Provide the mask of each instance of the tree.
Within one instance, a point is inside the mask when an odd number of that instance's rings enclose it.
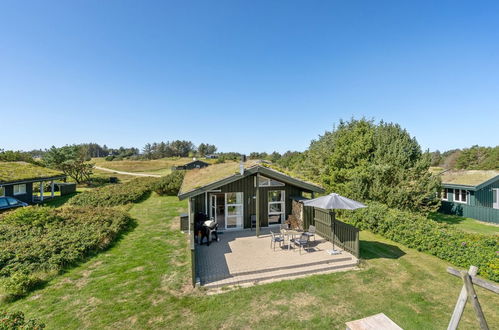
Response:
[[[207,155],[214,154],[217,150],[217,146],[208,144],[202,143],[198,146],[197,152],[199,156],[203,157]]]
[[[90,178],[94,164],[86,162],[87,151],[84,147],[76,145],[68,145],[60,148],[53,147],[46,152],[43,158],[43,162],[49,167],[62,171],[67,175],[73,178],[78,183],[88,180]]]
[[[390,123],[381,122],[377,124],[370,120],[363,119],[357,120],[353,119],[347,122],[341,120],[338,127],[320,136],[318,140],[312,142],[308,151],[304,153],[304,159],[298,167],[300,171],[312,180],[319,181],[326,187],[329,192],[336,192],[351,198],[362,200],[374,200],[387,204],[388,206],[426,212],[436,210],[440,203],[436,196],[440,181],[428,171],[431,159],[428,152],[423,153],[417,141],[398,125]]]

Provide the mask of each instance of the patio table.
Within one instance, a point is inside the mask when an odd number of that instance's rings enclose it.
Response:
[[[301,230],[283,229],[281,229],[281,233],[288,238],[288,250],[290,250],[291,242],[290,243],[292,237],[293,238],[298,235],[300,235],[304,232]]]

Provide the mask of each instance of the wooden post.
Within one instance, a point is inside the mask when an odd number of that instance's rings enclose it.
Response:
[[[472,283],[470,276],[467,272],[463,271],[462,270],[461,275],[461,276],[464,282],[469,299],[475,311],[475,313],[480,325],[481,330],[487,330],[489,329],[484,315],[482,310],[477,296]]]
[[[463,285],[452,315],[452,316],[447,329],[450,330],[456,330],[463,313],[467,300],[467,291],[465,286]],[[474,276],[477,274],[478,268],[474,266],[470,266],[468,273],[469,275]]]
[[[40,201],[43,202],[44,198],[44,183],[45,182],[41,181],[40,186]]]
[[[54,185],[54,181],[51,181],[51,198],[54,198],[54,192],[55,194]]]
[[[259,173],[257,173],[256,176],[256,236],[259,237],[260,231],[260,198],[259,177]]]

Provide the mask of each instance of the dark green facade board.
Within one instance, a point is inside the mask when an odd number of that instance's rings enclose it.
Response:
[[[189,244],[191,252],[191,275],[192,283],[193,287],[195,287],[197,282],[197,277],[198,279],[196,264],[197,266],[196,253],[195,235],[196,235],[194,228],[194,212],[192,212],[193,207],[192,206],[192,200],[193,199],[189,200],[189,205],[188,209],[192,211],[188,214],[189,228]]]
[[[33,201],[33,182],[26,182],[26,193],[17,195],[14,195],[14,184],[9,184],[3,185],[4,189],[4,193],[6,197],[7,196],[13,197],[23,202],[28,203],[32,203]]]
[[[443,201],[439,211],[443,213],[456,215],[493,223],[499,223],[499,209],[493,208],[493,189],[499,189],[499,178],[495,179],[485,185],[479,186],[477,190],[476,187],[449,185],[443,184],[443,187],[448,189],[448,201]],[[454,202],[454,189],[461,189],[469,191],[467,203]]]
[[[352,254],[357,258],[360,256],[359,229],[351,225],[345,223],[335,218],[335,213],[331,210],[326,210],[318,208],[304,207],[304,222],[315,225],[318,234],[324,238],[330,241],[335,245]],[[309,218],[313,216],[312,220]]]
[[[209,207],[210,195],[211,194],[234,192],[243,192],[243,209],[244,215],[243,224],[244,228],[251,228],[251,215],[256,214],[256,174],[253,175],[245,176],[238,180],[219,187],[211,192],[202,193],[196,196],[192,197],[194,214],[200,212],[207,214],[206,205]],[[302,192],[311,192],[288,184],[283,185],[285,186],[273,187],[260,187],[259,195],[260,201],[260,215],[261,227],[268,227],[268,193],[272,190],[285,190],[285,216],[291,214],[292,203],[291,196],[301,196]],[[205,198],[207,198],[207,203],[206,203]]]

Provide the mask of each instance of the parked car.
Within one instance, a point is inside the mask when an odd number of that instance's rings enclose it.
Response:
[[[28,206],[28,204],[24,202],[18,200],[14,198],[9,196],[4,196],[6,197],[0,197],[0,211],[14,208]]]

